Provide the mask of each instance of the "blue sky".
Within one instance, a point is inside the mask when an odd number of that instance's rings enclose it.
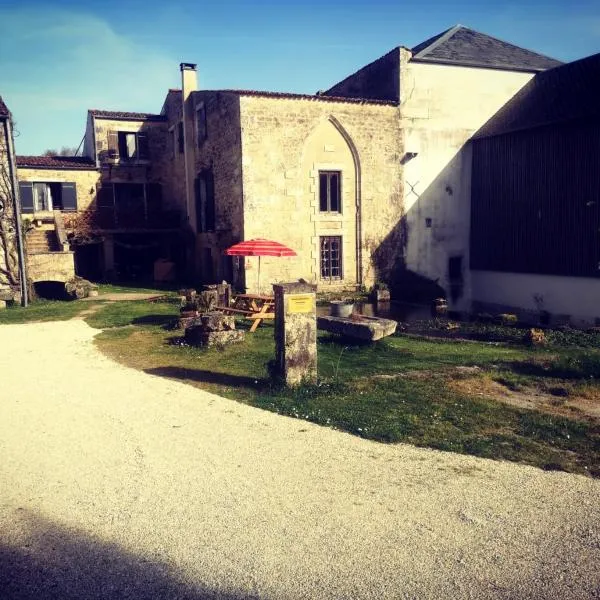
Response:
[[[87,108],[158,112],[168,87],[179,87],[179,62],[197,62],[200,85],[203,89],[242,88],[311,93],[328,87],[398,45],[410,47],[458,23],[567,62],[600,51],[600,2],[596,0],[526,0],[504,3],[475,0],[404,2],[397,0],[344,0],[292,2],[269,0],[240,1],[170,0],[160,3],[149,0],[55,0],[0,0],[0,93],[13,113],[18,131],[16,142],[18,154],[38,154],[49,148],[78,145],[84,133]]]

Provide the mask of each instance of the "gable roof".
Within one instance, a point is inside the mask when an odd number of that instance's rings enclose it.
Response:
[[[69,169],[86,170],[95,169],[96,165],[94,161],[88,157],[76,156],[16,156],[17,167],[26,168]]]
[[[412,61],[499,69],[532,72],[541,71],[561,65],[560,61],[551,58],[528,50],[460,25],[456,25],[412,48]]]
[[[533,78],[476,133],[473,138],[489,137],[520,130],[584,119],[600,118],[600,104],[597,100],[600,96],[600,54],[596,54],[580,60],[540,73]]]
[[[126,120],[163,121],[167,119],[163,115],[147,113],[115,111],[110,111],[91,109],[87,112],[97,118],[103,119]]]
[[[5,117],[3,116],[7,116],[10,114],[8,109],[1,96],[0,97],[0,116]]]

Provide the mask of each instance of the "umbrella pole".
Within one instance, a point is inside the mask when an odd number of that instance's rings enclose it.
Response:
[[[260,274],[261,258],[259,254],[258,259],[258,295],[262,294],[261,293],[260,284]]]

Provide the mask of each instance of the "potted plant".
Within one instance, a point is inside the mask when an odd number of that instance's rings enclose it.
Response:
[[[388,285],[382,281],[377,281],[372,288],[370,296],[372,302],[390,301],[390,293]]]

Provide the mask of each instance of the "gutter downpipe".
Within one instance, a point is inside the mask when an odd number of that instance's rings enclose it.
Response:
[[[13,208],[15,216],[19,262],[19,268],[21,295],[21,305],[26,308],[29,304],[27,282],[26,262],[25,258],[22,227],[20,205],[19,190],[16,171],[16,158],[14,152],[14,146],[13,131],[11,125],[11,115],[4,121],[4,125],[8,148],[8,157],[9,173],[13,190]]]

